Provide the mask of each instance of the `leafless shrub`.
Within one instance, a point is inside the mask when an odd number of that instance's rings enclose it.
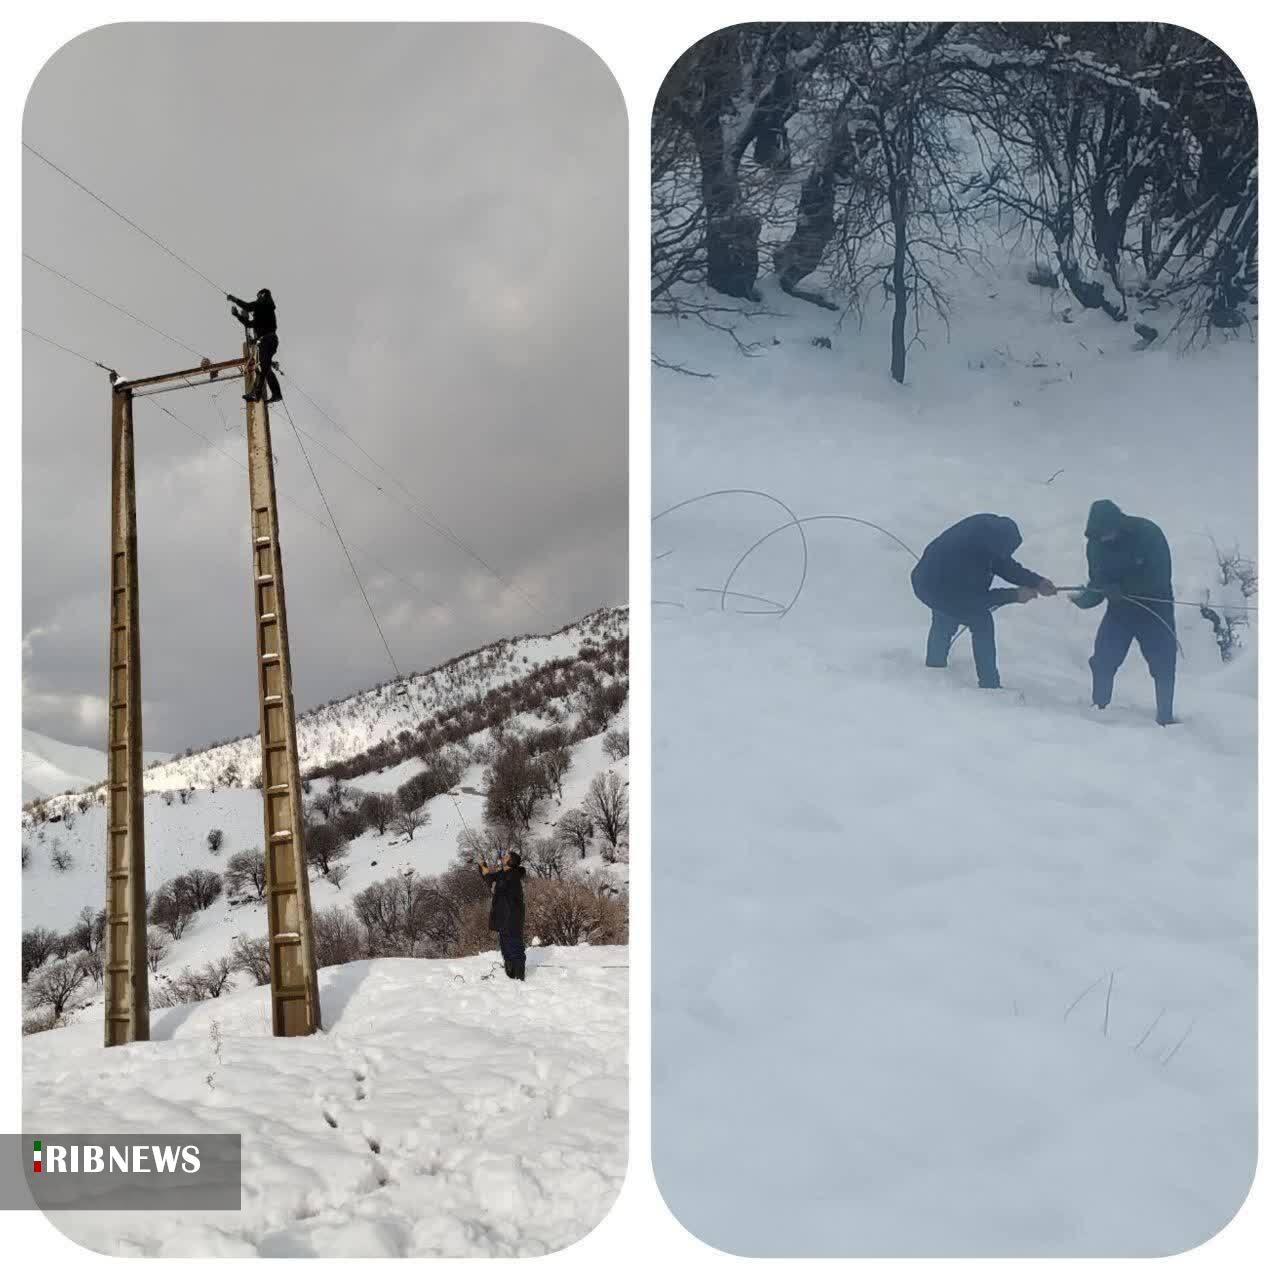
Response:
[[[269,944],[265,938],[241,936],[234,940],[230,956],[231,965],[234,971],[243,973],[252,979],[257,986],[267,985],[270,981],[271,972]],[[317,913],[317,918],[325,913]]]
[[[160,966],[170,951],[170,944],[163,931],[157,928],[148,928],[146,938],[147,965],[152,975],[158,974]]]
[[[88,977],[85,967],[77,957],[55,961],[45,965],[33,974],[26,986],[26,1004],[32,1010],[47,1010],[56,1024],[73,1004],[76,996]]]
[[[400,809],[393,818],[391,825],[396,834],[403,836],[408,841],[412,841],[415,833],[420,828],[428,821],[429,816],[423,806]]]
[[[243,850],[231,856],[227,861],[224,879],[229,894],[239,896],[251,891],[259,901],[263,898],[266,886],[267,872],[265,856],[261,849],[253,848]]]
[[[621,944],[626,942],[628,933],[626,901],[622,896],[606,897],[595,893],[586,885],[573,879],[530,882],[526,891],[527,931],[541,939],[543,944],[563,946]]]
[[[317,968],[322,968],[347,963],[362,958],[368,954],[365,930],[354,912],[343,907],[333,907],[316,913],[313,920],[313,943]]]

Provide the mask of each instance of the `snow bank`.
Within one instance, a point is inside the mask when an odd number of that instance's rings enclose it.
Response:
[[[241,1212],[50,1215],[65,1234],[95,1250],[115,1254],[177,1256],[507,1256],[542,1254],[568,1246],[596,1226],[614,1201],[626,1167],[626,950],[626,948],[531,948],[527,983],[507,981],[495,954],[454,961],[375,960],[320,971],[324,1032],[305,1039],[273,1039],[265,987],[154,1013],[152,1042],[103,1050],[97,1020],[25,1039],[25,1126],[30,1130],[240,1132],[245,1138]]]
[[[1200,1243],[1229,1221],[1251,1185],[1256,1137],[1256,664],[1251,650],[1225,667],[1197,610],[1180,609],[1179,726],[1155,727],[1150,677],[1134,649],[1106,714],[1090,711],[1087,660],[1099,617],[1054,598],[997,613],[1003,692],[978,691],[965,635],[945,673],[922,667],[928,616],[909,591],[910,555],[881,533],[840,521],[808,524],[808,583],[788,617],[741,597],[722,612],[715,594],[741,553],[788,517],[764,500],[736,495],[697,503],[654,524],[654,1160],[667,1203],[697,1236],[744,1254],[1166,1254]],[[655,349],[712,379],[654,374],[654,508],[736,485],[768,490],[805,515],[846,512],[879,523],[917,550],[951,522],[980,510],[1012,515],[1023,528],[1022,563],[1065,584],[1083,580],[1086,509],[1101,496],[1159,522],[1170,537],[1180,598],[1216,588],[1212,542],[1256,547],[1256,350],[1244,341],[1192,352],[1132,351],[1132,333],[1096,315],[1065,323],[1012,260],[1002,272],[958,283],[949,344],[938,323],[912,351],[906,388],[889,381],[886,317],[872,314],[862,330],[765,288],[767,315],[738,326],[755,359],[693,320],[658,322]],[[785,603],[799,582],[799,538],[792,529],[767,541],[734,577],[733,590]]]

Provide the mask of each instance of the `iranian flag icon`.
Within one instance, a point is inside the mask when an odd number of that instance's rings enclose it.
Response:
[[[42,1144],[40,1140],[35,1140],[33,1144],[33,1171],[37,1173],[42,1171]]]

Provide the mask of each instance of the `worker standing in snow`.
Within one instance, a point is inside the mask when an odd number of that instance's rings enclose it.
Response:
[[[254,302],[246,302],[230,294],[226,295],[228,301],[233,302],[232,314],[244,325],[252,328],[256,351],[256,375],[252,390],[243,397],[247,400],[262,400],[264,385],[270,389],[269,404],[282,400],[281,388],[271,363],[278,350],[278,340],[275,304],[269,289],[264,288],[259,290]]]
[[[492,901],[489,919],[489,929],[497,933],[505,970],[508,978],[525,980],[526,955],[523,934],[524,930],[525,910],[522,884],[525,874],[520,854],[513,851],[502,855],[499,866],[491,869],[481,860],[479,864],[480,873],[487,883],[492,884]]]
[[[928,545],[910,575],[915,596],[932,611],[932,619],[927,642],[926,667],[945,668],[953,638],[962,625],[969,628],[979,687],[991,689],[1000,688],[992,610],[1002,604],[1027,602],[1039,595],[1052,596],[1057,590],[1050,580],[1025,568],[1011,557],[1023,541],[1017,525],[1010,517],[985,513],[969,516],[944,531]],[[994,577],[1015,584],[1012,588],[992,589]]]
[[[1106,601],[1108,606],[1099,626],[1090,663],[1092,674],[1092,700],[1095,707],[1105,709],[1111,701],[1115,676],[1136,638],[1154,681],[1157,723],[1163,726],[1174,723],[1173,707],[1177,646],[1173,604],[1171,554],[1164,532],[1151,520],[1125,514],[1114,502],[1101,499],[1091,505],[1086,526],[1088,577],[1086,588],[1069,596],[1073,603],[1086,610]]]

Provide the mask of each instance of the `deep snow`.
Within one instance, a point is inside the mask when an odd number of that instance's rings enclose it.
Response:
[[[194,1005],[157,1008],[166,979],[227,955],[238,936],[263,937],[266,906],[253,900],[232,906],[225,895],[195,917],[152,976],[152,1043],[102,1050],[102,992],[87,982],[69,1026],[28,1036],[23,1042],[25,1123],[42,1130],[240,1131],[246,1135],[244,1208],[240,1215],[147,1216],[127,1224],[90,1214],[55,1219],[74,1238],[102,1251],[166,1255],[483,1256],[544,1253],[570,1244],[598,1224],[617,1193],[626,1160],[626,947],[531,948],[527,984],[508,982],[496,953],[458,960],[376,960],[320,970],[323,1034],[304,1040],[273,1040],[265,991],[238,974],[222,997]],[[501,641],[409,681],[403,698],[390,686],[360,693],[310,713],[299,725],[304,768],[347,757],[450,705],[626,628],[625,610],[603,610],[553,636]],[[263,845],[262,800],[256,788],[214,783],[230,762],[246,780],[257,770],[256,737],[190,754],[148,771],[144,808],[148,888],[195,867],[219,871],[234,851]],[[67,794],[24,816],[23,926],[67,930],[83,907],[102,907],[105,808]],[[411,839],[368,831],[349,844],[341,888],[312,874],[312,909],[347,906],[362,888],[400,872],[437,875],[453,863],[462,827],[483,828],[483,763],[473,762],[452,794],[428,801],[426,822]],[[629,762],[609,760],[600,735],[575,743],[560,794],[530,832],[544,836],[566,809],[580,804],[595,774],[610,770],[626,778]],[[393,791],[423,767],[417,758],[348,780],[360,791]],[[626,886],[628,865],[604,862],[598,839],[570,873]],[[509,729],[531,729],[551,721],[548,705],[507,721]],[[71,855],[71,866],[56,870],[54,849]],[[207,846],[213,827],[224,833],[218,853]],[[625,730],[626,707],[609,726]],[[467,740],[474,750],[489,731]]]
[[[1224,1226],[1244,1199],[1253,1174],[1256,1128],[1256,648],[1225,667],[1196,609],[1180,609],[1179,726],[1154,726],[1150,679],[1134,647],[1106,714],[1089,710],[1087,659],[1100,615],[1051,598],[997,613],[1003,692],[977,690],[966,635],[957,640],[948,672],[922,667],[928,616],[909,591],[911,556],[879,532],[840,521],[808,524],[809,580],[792,613],[780,618],[746,594],[787,602],[796,588],[801,554],[795,529],[776,535],[739,569],[724,613],[716,593],[741,553],[788,517],[764,499],[730,495],[693,504],[653,524],[654,1161],[666,1202],[694,1234],[723,1249],[746,1254],[1163,1254],[1191,1247]],[[1106,496],[1167,530],[1179,598],[1220,595],[1211,540],[1256,552],[1256,348],[1244,340],[1183,353],[1171,344],[1134,352],[1132,331],[1095,315],[1061,321],[1062,301],[1025,283],[1025,260],[958,283],[949,343],[939,322],[911,352],[905,388],[888,379],[887,316],[873,310],[862,329],[764,287],[766,315],[739,324],[752,358],[694,319],[655,323],[655,351],[712,379],[654,371],[654,511],[712,488],[766,489],[803,515],[845,513],[880,523],[916,550],[954,520],[980,510],[1012,515],[1023,529],[1022,563],[1066,585],[1084,578],[1084,521],[1090,501]]]
[[[575,1242],[600,1222],[616,1197],[626,1166],[626,947],[532,948],[527,983],[507,981],[495,953],[458,960],[380,959],[321,970],[319,983],[326,1030],[309,1038],[273,1039],[265,987],[154,1013],[152,1042],[102,1050],[98,1019],[27,1038],[25,1043],[26,1129],[50,1132],[239,1132],[244,1136],[242,1208],[239,1212],[49,1215],[64,1233],[90,1248],[111,1254],[220,1257],[277,1256],[504,1256],[543,1254]]]

